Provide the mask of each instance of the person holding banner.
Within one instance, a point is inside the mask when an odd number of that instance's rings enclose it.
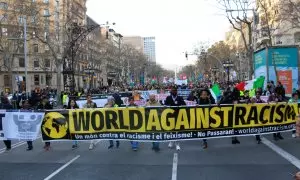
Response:
[[[38,110],[49,110],[54,108],[50,105],[50,104],[47,97],[45,96],[43,96],[41,100],[41,101],[37,107]],[[45,142],[45,144],[44,148],[46,151],[50,150],[51,146],[50,148],[50,142],[48,141],[49,142]]]
[[[168,95],[165,102],[165,106],[185,106],[186,104],[184,100],[181,96],[178,96],[178,94],[177,87],[173,87],[171,90],[171,92],[169,96]],[[175,142],[176,146],[176,150],[178,151],[180,150],[180,146],[179,142]],[[174,144],[175,143],[171,141],[168,146],[170,148],[172,148]]]
[[[30,103],[29,104],[29,100],[26,100],[22,102],[22,106],[21,109],[24,110],[33,110]],[[31,141],[27,141],[27,144],[28,146],[26,150],[29,151],[33,150],[33,142]]]
[[[134,90],[132,94],[132,96],[134,99],[134,101],[141,101],[139,100],[143,99],[140,93],[141,92],[139,92],[136,90]]]
[[[249,101],[252,101],[250,102],[254,104],[257,103],[266,103],[261,99],[262,91],[256,91],[256,96],[254,97]],[[262,143],[261,142],[261,140],[260,135],[255,135],[257,143],[258,144]]]
[[[220,104],[237,104],[238,102],[238,98],[239,94],[237,94],[237,91],[233,89],[233,91],[229,90],[231,89],[229,87],[227,90],[223,92],[223,95],[220,101]],[[232,144],[240,144],[240,142],[236,136],[233,136],[232,139]]]
[[[135,101],[134,97],[132,96],[133,97],[129,97],[129,102],[128,107],[137,107],[137,106],[134,101]],[[139,150],[138,149],[138,142],[136,141],[131,141],[132,150],[135,151]]]
[[[2,97],[1,100],[0,109],[4,110],[8,110],[13,109],[13,107],[10,103],[7,97],[5,96],[6,97]],[[6,147],[6,152],[10,151],[11,149],[11,140],[5,140],[3,141]]]
[[[146,104],[147,107],[160,107],[161,105],[156,99],[156,95],[154,94],[150,94],[149,99],[149,100]],[[152,150],[156,151],[156,152],[160,151],[159,144],[159,142],[152,142]]]
[[[281,91],[279,92],[282,93],[281,90],[282,90],[279,86],[279,90],[275,91],[275,93],[271,94],[268,99],[268,103],[273,103],[284,102],[283,97],[282,95],[277,92],[277,91]],[[275,141],[281,140],[285,139],[281,136],[280,132],[276,132],[278,133],[273,133],[273,137]]]
[[[104,108],[106,108],[119,107],[115,102],[115,101],[114,97],[108,97],[107,102],[104,106]],[[108,148],[108,149],[112,149],[114,147],[113,140],[110,140],[109,142],[110,144]],[[119,148],[120,142],[118,141],[116,141],[116,147]]]
[[[68,103],[67,109],[78,109],[79,107],[74,99],[70,99]],[[73,141],[72,149],[77,149],[78,147],[78,141],[74,140],[76,141]]]
[[[289,101],[289,103],[298,103],[299,101],[298,93],[296,92],[295,91],[292,95],[292,97]],[[295,128],[292,132],[292,137],[295,138],[296,138],[296,132]]]
[[[198,101],[198,105],[210,105],[211,103],[209,95],[209,90],[205,89],[204,89],[200,91],[200,96]],[[207,149],[208,147],[207,139],[203,139],[203,149]]]
[[[92,98],[90,94],[89,94],[85,97],[87,98],[87,102],[83,105],[83,108],[97,108],[97,104],[92,101]],[[91,140],[90,144],[89,149],[90,150],[94,149],[95,145],[95,140]]]

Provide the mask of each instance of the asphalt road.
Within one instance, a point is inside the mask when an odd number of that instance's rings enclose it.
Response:
[[[130,142],[122,142],[119,149],[108,150],[108,141],[100,141],[94,150],[88,150],[88,142],[80,142],[80,147],[75,150],[71,150],[72,142],[56,142],[52,143],[52,149],[47,152],[43,150],[43,144],[40,139],[34,142],[34,151],[26,152],[26,143],[14,141],[15,147],[11,152],[6,153],[0,150],[0,180],[41,180],[45,179],[62,180],[286,180],[293,179],[291,174],[295,173],[300,166],[300,139],[296,139],[292,138],[290,133],[283,133],[285,139],[278,142],[273,141],[270,135],[266,135],[263,144],[256,144],[255,137],[240,137],[241,144],[237,145],[232,145],[229,138],[209,140],[209,148],[204,151],[201,147],[201,141],[186,141],[181,144],[182,150],[178,153],[173,149],[167,149],[167,143],[161,143],[161,151],[157,153],[151,150],[151,143],[140,143],[140,150],[134,153],[130,148]],[[1,142],[0,149],[5,148]]]

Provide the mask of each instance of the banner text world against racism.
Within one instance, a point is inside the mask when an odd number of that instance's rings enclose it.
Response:
[[[282,124],[294,123],[298,112],[297,104],[283,104],[274,104],[236,105],[215,106],[183,107],[140,108],[116,108],[104,109],[83,109],[69,110],[67,116],[70,133],[83,133],[106,132],[148,132],[171,131],[210,130],[208,129],[233,128],[258,127],[263,125],[268,126]]]

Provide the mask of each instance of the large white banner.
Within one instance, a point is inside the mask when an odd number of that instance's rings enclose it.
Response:
[[[2,128],[3,138],[8,139],[29,140],[33,140],[37,139],[38,135],[39,135],[40,131],[41,124],[44,117],[44,112],[22,111],[11,111],[13,112],[7,111],[0,111],[0,115],[2,122]]]

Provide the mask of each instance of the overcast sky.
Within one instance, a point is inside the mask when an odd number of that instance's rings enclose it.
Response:
[[[101,25],[107,21],[116,23],[114,29],[123,35],[152,36],[156,36],[156,42],[157,62],[167,67],[174,67],[175,64],[180,65],[186,64],[187,62],[183,53],[185,51],[192,51],[195,44],[202,41],[208,41],[212,42],[225,39],[225,33],[230,27],[226,18],[221,15],[222,11],[218,9],[214,2],[216,0],[108,0],[104,1],[100,0],[88,0],[87,5],[88,15]],[[194,58],[192,57],[190,61],[191,63]]]

